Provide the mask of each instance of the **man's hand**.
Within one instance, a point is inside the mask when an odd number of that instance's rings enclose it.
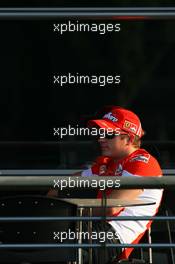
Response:
[[[79,171],[73,174],[71,175],[74,176],[81,176],[82,171]]]
[[[54,189],[50,189],[47,194],[48,197],[57,197],[58,195],[58,190]]]

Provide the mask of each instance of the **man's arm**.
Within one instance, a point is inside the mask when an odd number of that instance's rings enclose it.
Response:
[[[137,199],[137,198],[143,191],[143,189],[129,189],[125,190],[113,190],[107,198],[110,199],[115,199],[132,200]],[[106,208],[106,216],[110,216],[115,214],[119,212],[123,207],[114,207],[112,208]],[[104,210],[101,208],[95,208],[93,211],[93,215],[96,216],[102,215],[104,214]]]
[[[70,176],[81,176],[82,171],[79,171],[75,173]]]

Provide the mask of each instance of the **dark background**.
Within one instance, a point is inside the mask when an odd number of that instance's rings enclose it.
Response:
[[[90,7],[94,6],[93,7],[97,6],[100,7],[104,6],[105,7],[109,6],[114,7],[125,6],[148,6],[146,7],[155,6],[159,7],[162,6],[175,6],[174,0],[146,0],[142,1],[134,0],[110,0],[106,1],[96,0],[88,0],[84,1],[80,0],[73,1],[73,0],[45,0],[24,0],[26,1],[20,0],[1,0],[0,6],[3,7],[11,7],[16,6],[21,7],[25,6],[26,7],[36,6],[37,7],[41,6],[41,7],[45,6],[52,7],[50,6],[65,7],[84,7],[82,6]]]
[[[88,119],[101,107],[108,104],[114,104],[126,107],[136,112],[140,117],[146,134],[143,146],[158,158],[162,167],[174,169],[175,159],[174,149],[175,145],[174,136],[175,129],[174,114],[174,101],[175,95],[174,91],[175,37],[174,32],[175,20],[143,21],[121,21],[117,20],[112,22],[121,22],[121,33],[110,33],[103,35],[92,33],[67,33],[62,36],[53,33],[53,24],[62,21],[6,21],[0,20],[0,121],[0,173],[5,169],[55,169],[84,168],[98,155],[98,150],[92,139],[88,137],[66,137],[62,140],[53,137],[53,127],[58,127],[72,125],[84,125]],[[59,1],[55,0],[43,1],[14,1],[6,0],[0,2],[0,7],[11,6],[121,6],[148,6],[174,6],[175,1],[125,1],[82,1]],[[55,88],[52,83],[53,74],[64,74],[68,72],[86,74],[94,74],[121,74],[121,85],[101,87],[92,85],[74,86],[67,86],[63,88]],[[154,224],[152,231],[153,242],[156,243],[168,242],[168,232],[161,221],[160,228]],[[154,249],[154,259],[159,263],[169,263],[170,251],[166,248],[167,256],[164,249]],[[165,209],[170,208],[173,216],[174,209],[171,205],[174,198],[174,192],[168,194],[168,205],[164,202]],[[171,233],[173,228],[171,224]]]
[[[92,32],[65,33],[61,36],[53,31],[53,23],[67,22],[67,20],[39,21],[0,21],[0,50],[1,54],[0,58],[0,122],[1,126],[0,135],[0,168],[77,168],[87,161],[91,161],[97,154],[97,149],[89,137],[66,137],[61,140],[53,136],[53,127],[67,127],[69,123],[73,126],[84,126],[87,120],[100,108],[105,105],[114,104],[129,108],[138,114],[146,131],[145,142],[146,146],[158,158],[164,168],[174,168],[174,134],[175,130],[174,115],[174,74],[175,54],[174,49],[175,39],[174,32],[175,20],[154,20],[150,21],[128,20],[105,20],[109,23],[121,23],[121,31],[117,33],[109,33],[102,35]],[[53,85],[53,74],[67,74],[69,71],[73,74],[77,73],[84,75],[121,75],[121,84],[102,87],[98,85],[67,85],[63,87],[57,87]],[[104,23],[104,20],[93,19],[88,23]],[[78,18],[78,22],[89,22]]]

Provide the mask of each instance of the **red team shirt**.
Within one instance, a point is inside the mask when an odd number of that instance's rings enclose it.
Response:
[[[144,149],[138,149],[126,157],[117,161],[114,159],[108,157],[100,156],[92,166],[91,168],[82,172],[82,176],[93,176],[97,175],[101,176],[110,175],[125,177],[123,176],[138,176],[142,177],[151,176],[155,176],[159,177],[162,176],[162,172],[157,160]],[[113,220],[108,222],[110,223],[117,233],[121,243],[132,244],[137,244],[151,224],[153,222],[148,220],[140,221],[135,221],[131,220],[127,221],[121,221]],[[156,204],[145,206],[125,207],[120,210],[115,216],[154,216],[158,211],[162,196],[163,192],[163,189],[143,189],[143,191],[137,198],[137,199],[153,201]],[[119,256],[119,260],[120,259],[128,258],[134,248],[123,248],[121,256]],[[97,198],[101,198],[102,192],[98,190]],[[113,190],[108,188],[107,193],[107,197]]]

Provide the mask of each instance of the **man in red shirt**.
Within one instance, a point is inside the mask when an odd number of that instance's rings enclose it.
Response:
[[[106,130],[106,136],[98,139],[100,145],[102,157],[98,157],[94,165],[89,169],[81,172],[81,176],[104,175],[112,175],[124,177],[125,176],[136,176],[140,177],[149,176],[162,176],[162,172],[156,159],[144,149],[140,148],[141,144],[141,139],[144,134],[140,120],[136,114],[129,110],[115,106],[111,106],[101,119],[91,120],[88,122],[88,126],[102,128]],[[129,200],[132,199],[150,200],[155,202],[155,205],[146,206],[118,208],[109,208],[107,214],[111,216],[142,216],[146,215],[153,216],[157,213],[162,196],[163,189],[150,189],[114,190],[110,189],[107,193],[108,198]],[[118,221],[117,220],[108,222],[117,233],[119,237],[120,243],[138,243],[141,238],[150,225],[152,221]],[[127,248],[122,250],[122,255],[121,253],[118,259],[128,258],[133,249],[134,248]],[[101,198],[101,191],[99,191],[97,197]],[[111,128],[115,132],[111,134]]]
[[[141,139],[144,134],[140,120],[136,114],[131,111],[121,107],[116,106],[106,107],[107,111],[102,115],[100,119],[90,120],[88,123],[88,127],[102,129],[106,131],[105,135],[98,138],[101,150],[101,156],[97,158],[93,165],[88,169],[78,173],[78,175],[90,177],[95,175],[102,176],[109,175],[125,177],[126,176],[136,176],[140,177],[153,176],[162,177],[162,172],[156,159],[144,149],[140,148],[141,144]],[[163,191],[162,189],[131,189],[127,190],[121,189],[109,189],[107,192],[107,198],[129,200],[134,199],[147,200],[155,202],[155,204],[147,206],[141,206],[118,208],[108,208],[106,212],[108,216],[152,216],[156,214],[160,205]],[[110,243],[137,244],[141,238],[149,227],[152,221],[136,221],[132,220],[126,221],[117,221],[117,217],[116,220],[108,221],[105,227],[106,232],[111,231],[118,235],[118,239],[108,240],[105,242]],[[120,259],[128,258],[134,248],[123,248],[122,250],[118,248],[107,248],[107,258],[106,263],[111,263],[115,258]],[[93,257],[95,264],[100,262],[100,252],[97,248]],[[100,223],[96,222],[94,224],[94,230],[102,230],[104,226],[100,226]],[[102,193],[98,190],[97,198],[101,198]],[[95,211],[97,215],[101,215],[100,209]]]

